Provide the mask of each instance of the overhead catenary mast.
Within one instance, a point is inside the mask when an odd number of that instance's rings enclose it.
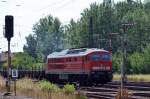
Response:
[[[93,48],[94,47],[93,44],[94,43],[93,38],[93,17],[91,15],[89,18],[89,41],[88,46],[89,48]]]

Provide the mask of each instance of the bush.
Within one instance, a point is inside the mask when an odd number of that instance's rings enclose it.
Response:
[[[144,57],[142,53],[135,52],[134,54],[133,52],[132,56],[131,54],[129,58],[130,62],[132,68],[130,68],[134,71],[132,72],[138,74],[142,72],[143,67],[144,63]]]
[[[122,58],[121,53],[117,53],[113,55],[112,59],[113,67],[113,71],[116,73],[120,73],[120,69],[122,61]]]
[[[59,90],[59,89],[56,85],[49,82],[45,80],[41,81],[40,80],[39,85],[40,89],[44,91],[48,91],[53,92],[51,91],[55,92]]]
[[[66,84],[63,89],[66,94],[73,94],[75,91],[75,86],[72,84]]]

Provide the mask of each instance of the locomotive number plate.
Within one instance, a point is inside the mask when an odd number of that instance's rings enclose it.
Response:
[[[62,79],[67,80],[68,78],[68,74],[59,74],[59,79]]]

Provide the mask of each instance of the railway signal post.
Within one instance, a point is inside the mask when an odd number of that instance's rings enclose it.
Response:
[[[127,77],[126,73],[127,63],[126,65],[127,61],[127,35],[126,30],[129,29],[127,28],[132,26],[136,23],[123,23],[122,26],[124,35],[123,33],[123,36],[120,38],[122,38],[122,42],[123,54],[123,61],[121,67],[121,97],[123,97],[123,91],[124,83],[128,82],[127,81]]]
[[[8,44],[8,61],[7,74],[7,78],[6,83],[7,91],[9,94],[10,90],[11,85],[10,87],[11,81],[11,57],[10,53],[11,55],[10,48],[10,43],[12,36],[13,38],[13,33],[14,29],[13,28],[14,24],[13,20],[14,20],[13,16],[9,15],[8,15],[6,16],[5,17],[5,38],[7,38]]]

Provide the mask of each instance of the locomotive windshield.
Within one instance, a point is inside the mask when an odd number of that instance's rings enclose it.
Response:
[[[94,55],[92,55],[91,58],[92,61],[100,61],[101,60],[101,56],[96,54]]]
[[[102,55],[102,61],[110,61],[111,60],[111,56],[108,54],[104,54],[106,55]]]
[[[89,58],[93,61],[110,61],[111,60],[111,56],[108,54],[103,54],[101,55],[95,54],[93,55]]]

